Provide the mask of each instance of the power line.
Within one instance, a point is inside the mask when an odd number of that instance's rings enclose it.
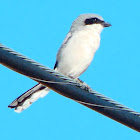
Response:
[[[8,48],[1,44],[0,45],[0,63],[5,66],[32,79],[46,86],[60,94],[67,97],[72,99],[79,103],[92,109],[106,116],[123,124],[139,132],[140,132],[140,113],[134,111],[123,105],[122,105],[115,101],[93,90],[87,85],[63,75],[36,62]]]

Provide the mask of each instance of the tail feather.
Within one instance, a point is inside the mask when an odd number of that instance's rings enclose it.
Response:
[[[20,96],[11,103],[8,107],[11,108],[15,108],[15,112],[21,113],[19,112],[21,112],[30,106],[30,105],[41,97],[42,98],[48,94],[50,90],[49,88],[44,86],[45,85],[38,84],[37,85],[27,91]]]

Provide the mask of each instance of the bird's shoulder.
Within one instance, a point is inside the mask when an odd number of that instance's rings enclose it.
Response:
[[[72,32],[68,32],[68,33],[63,42],[62,45],[67,44],[67,43],[72,36]]]

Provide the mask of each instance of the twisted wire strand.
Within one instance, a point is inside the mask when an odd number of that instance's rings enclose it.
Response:
[[[113,105],[117,106],[115,107],[113,107],[101,105],[90,103],[85,102],[76,100],[75,101],[82,104],[89,105],[97,107],[99,107],[107,109],[121,110],[130,112],[131,113],[138,116],[139,117],[140,117],[140,113],[133,110],[113,100],[93,90],[85,83],[84,84],[79,82],[80,81],[77,81],[61,74],[40,64],[30,59],[25,56],[21,55],[20,53],[16,52],[13,50],[9,48],[8,48],[0,43],[0,48],[7,51],[12,54],[17,56],[22,59],[27,60],[25,61],[29,62],[34,65],[37,66],[42,69],[48,72],[53,74],[53,75],[57,76],[61,79],[65,81],[66,82],[58,82],[52,81],[48,81],[41,79],[36,78],[28,76],[30,78],[34,80],[43,81],[43,82],[52,83],[57,84],[55,83],[64,84],[70,84],[80,87],[82,89],[87,91],[91,94],[93,94],[98,97],[112,104]]]

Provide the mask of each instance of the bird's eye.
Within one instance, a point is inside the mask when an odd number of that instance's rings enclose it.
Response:
[[[99,19],[97,18],[89,18],[91,19],[86,19],[85,21],[85,25],[90,25],[91,24],[98,23]]]
[[[97,18],[93,18],[93,22],[96,23],[98,19]]]

